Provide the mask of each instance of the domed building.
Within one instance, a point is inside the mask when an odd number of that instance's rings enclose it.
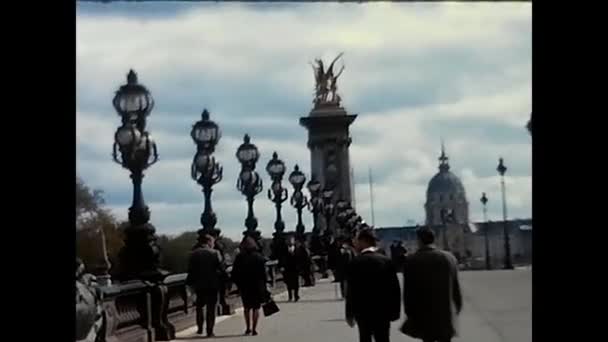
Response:
[[[444,146],[442,144],[439,168],[439,172],[432,177],[428,184],[425,203],[426,219],[426,226],[434,230],[436,237],[435,243],[439,249],[450,250],[459,261],[474,269],[482,269],[486,267],[486,247],[488,251],[489,261],[492,268],[501,268],[504,258],[504,221],[491,222],[469,222],[469,203],[466,197],[466,191],[461,181],[455,174],[451,172]],[[532,263],[532,219],[513,219],[507,221],[506,225],[509,232],[513,262],[517,264],[528,265]],[[380,245],[387,249],[394,241],[401,241],[408,251],[415,251],[418,247],[416,232],[418,225],[406,226],[380,227],[376,229],[377,237],[381,240]]]
[[[471,254],[468,236],[470,229],[468,228],[469,218],[469,204],[466,198],[466,193],[463,184],[455,174],[451,172],[444,146],[442,145],[441,155],[439,158],[439,172],[433,176],[428,185],[425,207],[426,215],[426,225],[436,231],[436,244],[446,250],[452,251],[455,256],[459,259]]]
[[[430,226],[436,226],[443,225],[442,212],[447,216],[446,220],[452,223],[465,224],[469,223],[469,203],[467,202],[465,189],[462,183],[458,177],[450,171],[449,161],[442,144],[441,156],[439,158],[440,163],[439,168],[439,172],[433,176],[428,185],[425,207],[426,213],[426,224]]]

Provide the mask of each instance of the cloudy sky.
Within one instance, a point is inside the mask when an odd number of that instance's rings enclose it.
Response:
[[[357,210],[367,221],[371,221],[368,168],[374,171],[375,226],[400,226],[411,220],[423,223],[425,194],[428,181],[437,172],[440,138],[444,138],[452,170],[465,184],[472,220],[483,218],[479,198],[484,190],[489,198],[489,219],[501,218],[500,183],[495,169],[500,155],[508,166],[507,189],[509,217],[531,217],[531,140],[525,128],[531,109],[531,3],[378,3],[368,4],[126,3],[95,4],[77,3],[77,172],[91,187],[103,189],[108,205],[118,217],[125,219],[132,195],[128,172],[110,160],[113,135],[120,121],[111,104],[114,91],[126,81],[126,73],[132,67],[157,101],[147,124],[159,147],[160,161],[145,172],[144,195],[159,233],[174,234],[197,228],[202,207],[202,192],[188,174],[195,147],[188,133],[205,107],[224,132],[215,156],[224,166],[224,180],[214,187],[213,204],[225,235],[236,237],[242,232],[247,202],[235,187],[239,166],[234,154],[245,133],[249,133],[262,154],[257,167],[267,186],[270,182],[263,168],[275,149],[291,171],[296,162],[308,172],[310,160],[306,129],[298,124],[299,118],[310,112],[314,82],[310,62],[319,57],[328,60],[343,51],[345,69],[338,87],[346,110],[360,115],[351,127],[353,141],[350,150],[354,171]],[[263,191],[254,204],[262,233],[271,234],[275,210]],[[295,209],[286,206],[283,210],[287,227],[294,228],[296,220]],[[305,216],[307,230],[311,227],[310,215]]]

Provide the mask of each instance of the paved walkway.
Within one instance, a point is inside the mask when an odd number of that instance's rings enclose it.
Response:
[[[344,302],[337,299],[337,285],[323,280],[314,287],[301,289],[301,300],[297,303],[286,303],[286,293],[276,295],[275,299],[281,308],[281,312],[267,318],[261,318],[258,330],[260,336],[242,336],[244,329],[244,322],[241,309],[233,316],[218,318],[215,331],[217,337],[209,339],[196,335],[194,327],[178,333],[176,341],[210,341],[214,340],[230,342],[245,341],[275,342],[348,341],[358,341],[357,329],[348,327],[344,320]],[[462,272],[461,279],[464,296],[464,308],[460,318],[461,336],[452,341],[457,342],[524,342],[531,341],[531,272],[524,270],[490,271]],[[402,342],[416,341],[400,333],[398,329],[404,318],[393,323],[391,330],[391,341]]]

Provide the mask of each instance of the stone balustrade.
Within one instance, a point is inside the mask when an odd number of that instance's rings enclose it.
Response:
[[[194,295],[186,284],[186,273],[168,275],[162,283],[156,284],[144,281],[131,281],[98,288],[102,298],[102,304],[106,318],[104,333],[108,342],[144,342],[167,341],[175,338],[175,332],[195,325]],[[277,260],[271,260],[266,263],[271,287],[275,287]],[[230,265],[227,270],[231,270]]]

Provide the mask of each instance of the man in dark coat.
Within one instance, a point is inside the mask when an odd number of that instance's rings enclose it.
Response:
[[[287,250],[280,262],[280,266],[282,270],[283,279],[287,287],[289,301],[295,300],[295,302],[299,301],[299,275],[301,270],[302,264],[301,256],[298,255],[298,251],[296,249],[294,237],[290,237],[287,242]]]
[[[460,312],[462,307],[462,300],[458,276],[457,260],[451,253],[437,249],[434,245],[435,237],[433,231],[427,228],[421,228],[417,232],[419,247],[418,251],[406,259],[404,270],[404,309],[407,319],[401,330],[405,334],[414,338],[421,339],[425,342],[449,342],[457,333],[457,316]]]
[[[308,287],[313,286],[315,281],[314,277],[312,261],[311,257],[310,252],[306,246],[305,241],[296,241],[296,253],[300,256],[302,265],[301,275],[304,280],[304,287]]]
[[[214,239],[211,235],[205,234],[199,238],[200,245],[191,253],[189,261],[187,280],[187,284],[193,288],[196,294],[196,318],[198,330],[197,333],[202,334],[203,324],[204,326],[203,309],[206,306],[206,313],[205,318],[207,325],[206,332],[209,337],[214,336],[213,330],[215,321],[215,316],[221,277],[225,271],[218,251],[214,249]]]
[[[356,253],[349,243],[349,239],[346,237],[342,237],[340,240],[341,244],[338,258],[337,258],[335,275],[336,279],[340,282],[341,295],[344,299],[346,295],[345,289],[346,283],[346,273],[348,269],[348,266],[354,257]]]
[[[398,270],[402,270],[405,259],[407,252],[407,251],[403,245],[402,241],[396,240],[393,246],[391,246],[391,258],[395,264],[396,269]]]
[[[371,342],[373,335],[375,342],[389,342],[390,328],[390,322],[399,319],[401,302],[399,281],[393,264],[389,258],[377,252],[376,247],[376,239],[372,229],[363,229],[357,233],[355,240],[355,247],[361,253],[350,262],[347,273],[346,292],[346,315],[347,323],[352,327],[356,323],[359,329],[360,342]]]

